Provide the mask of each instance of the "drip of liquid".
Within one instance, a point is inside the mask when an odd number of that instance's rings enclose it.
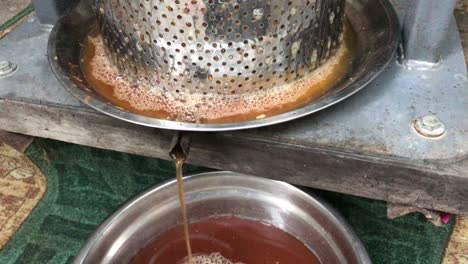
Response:
[[[183,177],[182,172],[184,159],[176,159],[175,164],[176,162],[176,175],[177,179],[178,191],[180,206],[182,217],[183,218],[184,234],[186,245],[188,257],[188,264],[192,264],[192,253],[190,239],[189,228],[189,224],[188,220],[186,207],[185,202],[185,195],[183,187]]]
[[[183,222],[184,230],[184,235],[187,253],[188,260],[187,264],[192,264],[192,253],[190,240],[189,227],[189,223],[187,215],[187,211],[185,201],[185,194],[183,186],[183,164],[186,159],[187,154],[183,147],[179,137],[178,141],[170,153],[175,162],[176,168],[176,174],[178,191],[178,195]]]

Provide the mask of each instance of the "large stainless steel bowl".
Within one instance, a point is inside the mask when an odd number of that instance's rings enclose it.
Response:
[[[317,198],[309,195],[286,183],[263,178],[247,176],[228,172],[215,172],[202,174],[185,178],[185,189],[190,221],[194,221],[216,215],[232,215],[257,219],[269,223],[291,234],[300,240],[313,251],[322,263],[370,263],[370,259],[359,239],[352,230],[338,214],[324,202]],[[87,242],[75,260],[75,263],[128,263],[138,250],[157,236],[178,224],[182,224],[175,180],[153,188],[137,197],[123,206],[102,224]]]
[[[201,124],[168,120],[149,117],[127,111],[115,106],[105,98],[99,95],[88,82],[78,66],[80,62],[80,51],[82,42],[96,25],[96,19],[93,13],[86,8],[86,4],[92,0],[82,0],[79,6],[68,15],[63,17],[58,21],[50,35],[48,50],[50,65],[57,78],[70,93],[84,103],[97,110],[114,117],[130,122],[146,126],[176,130],[199,131],[221,131],[245,129],[272,125],[299,118],[319,111],[337,103],[351,96],[363,88],[379,74],[393,60],[399,40],[400,30],[397,16],[389,0],[347,0],[345,12],[351,28],[355,32],[357,39],[357,47],[351,69],[341,82],[333,87],[321,97],[299,108],[262,119],[235,123],[213,124]]]

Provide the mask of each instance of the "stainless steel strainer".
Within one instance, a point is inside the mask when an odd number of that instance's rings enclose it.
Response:
[[[99,27],[110,56],[123,75],[140,84],[145,83],[152,87],[177,92],[200,93],[237,94],[267,89],[287,83],[303,76],[318,67],[332,55],[339,45],[342,34],[345,0],[141,0],[95,0],[94,10],[97,14]]]

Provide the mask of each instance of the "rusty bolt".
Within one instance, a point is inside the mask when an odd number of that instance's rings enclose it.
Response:
[[[413,126],[417,133],[425,137],[428,137],[433,138],[442,136],[446,131],[446,129],[445,124],[441,122],[441,121],[437,116],[433,115],[427,115],[418,118],[413,122]]]
[[[0,61],[0,77],[6,76],[11,74],[17,69],[17,65],[9,61]]]

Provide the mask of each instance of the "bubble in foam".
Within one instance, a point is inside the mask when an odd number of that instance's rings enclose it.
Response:
[[[163,111],[171,114],[181,121],[196,122],[203,120],[215,120],[235,116],[247,115],[251,113],[267,113],[272,109],[298,102],[302,98],[311,96],[310,89],[315,85],[330,77],[338,64],[343,63],[344,58],[348,52],[346,45],[341,45],[334,56],[323,65],[303,78],[281,86],[241,94],[189,93],[182,91],[176,92],[158,87],[147,87],[143,84],[136,86],[119,74],[118,70],[106,54],[102,37],[98,36],[90,38],[95,48],[95,56],[90,60],[90,65],[93,70],[92,74],[95,79],[114,86],[114,97],[127,102],[136,109],[144,111]]]
[[[190,263],[189,262],[188,258],[186,258],[180,262],[179,263],[179,264],[244,264],[241,262],[234,262],[226,258],[221,254],[217,252],[218,253],[204,254],[197,254],[192,256],[192,262]]]

